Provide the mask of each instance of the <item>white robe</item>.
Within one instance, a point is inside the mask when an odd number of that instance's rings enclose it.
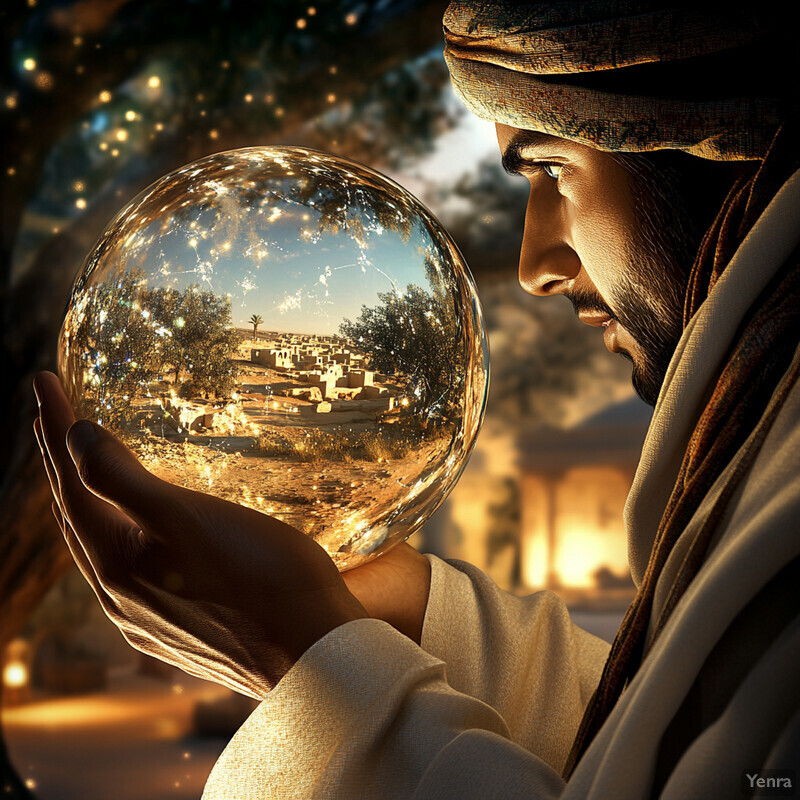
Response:
[[[573,625],[562,602],[546,591],[523,599],[504,593],[474,567],[432,559],[432,583],[421,648],[379,620],[360,620],[342,626],[314,644],[256,710],[224,750],[207,783],[203,800],[264,800],[268,798],[364,798],[553,799],[640,800],[651,796],[660,742],[685,701],[709,657],[734,675],[740,656],[748,665],[728,692],[713,722],[689,741],[658,786],[662,800],[740,797],[743,773],[772,768],[800,770],[800,617],[796,616],[754,651],[761,625],[743,611],[782,568],[800,555],[800,386],[794,386],[753,463],[728,504],[705,562],[675,609],[666,628],[567,783],[559,776],[584,708],[600,676],[608,646]],[[774,198],[683,335],[665,380],[626,510],[633,579],[641,581],[659,521],[673,485],[689,437],[745,311],[800,240],[800,174],[795,174]],[[656,617],[692,536],[708,513],[737,457],[709,491],[669,558],[655,592]],[[772,616],[768,599],[763,621]]]

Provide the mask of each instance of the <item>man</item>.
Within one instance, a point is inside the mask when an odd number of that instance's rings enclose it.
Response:
[[[234,738],[208,779],[206,798],[398,797],[435,798],[728,798],[800,765],[800,609],[798,602],[800,424],[797,213],[800,194],[791,101],[758,92],[764,58],[778,45],[771,17],[740,10],[669,11],[647,4],[585,2],[526,7],[503,3],[452,3],[445,18],[449,62],[456,89],[472,109],[495,120],[505,163],[532,183],[519,279],[533,295],[566,294],[583,321],[602,327],[608,348],[632,359],[637,389],[657,405],[627,509],[632,573],[639,590],[612,649],[572,625],[563,603],[546,591],[521,600],[503,593],[473,567],[424,558],[402,548],[341,578],[323,552],[293,530],[247,509],[164,484],[146,473],[118,441],[87,421],[75,425],[53,375],[36,379],[42,411],[35,427],[56,498],[54,508],[73,555],[106,609],[133,645],[264,701]],[[681,263],[697,215],[715,199],[720,206],[692,264]],[[688,230],[664,233],[640,200],[682,203],[671,222]],[[666,165],[642,153],[661,149],[686,151]],[[713,170],[699,159],[743,162]],[[683,181],[694,189],[690,204],[675,188]],[[692,85],[674,88],[689,74]]]

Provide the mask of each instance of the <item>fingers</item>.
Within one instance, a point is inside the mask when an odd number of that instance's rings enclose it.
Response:
[[[81,482],[93,495],[114,505],[146,533],[149,529],[158,527],[180,502],[181,490],[161,480],[145,469],[134,454],[118,439],[105,429],[88,421],[83,420],[75,423],[67,432],[67,448]]]
[[[60,505],[60,498],[57,478],[48,453],[43,442],[40,419],[34,420],[34,433],[41,452],[45,469],[54,497],[51,507],[54,516],[64,537],[69,550],[76,564],[86,579],[98,595],[100,590],[97,577],[85,552],[76,537],[71,527],[66,520]]]
[[[54,494],[62,512],[71,520],[74,514],[82,518],[88,516],[98,517],[106,510],[98,505],[98,499],[88,491],[81,481],[67,447],[66,440],[68,431],[75,421],[75,416],[56,376],[51,373],[43,372],[36,376],[34,387],[40,407],[40,421],[37,435],[43,450],[47,454],[46,465]]]
[[[34,434],[41,453],[45,470],[51,489],[54,499],[55,504],[59,505],[59,514],[60,512],[60,493],[57,476],[44,443],[40,419],[38,417],[34,422]]]
[[[95,559],[100,549],[110,552],[116,547],[121,536],[131,536],[132,522],[116,508],[96,496],[83,483],[67,446],[67,434],[74,423],[74,414],[56,376],[51,373],[40,373],[35,380],[34,386],[40,406],[40,418],[34,425],[34,431],[42,451],[45,467],[62,520],[62,529],[74,559],[97,591],[97,564]],[[93,573],[93,581],[88,573]]]

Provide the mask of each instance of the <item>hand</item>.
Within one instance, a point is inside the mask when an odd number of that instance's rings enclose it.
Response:
[[[34,382],[41,413],[34,426],[55,500],[53,509],[76,563],[96,593],[104,610],[133,646],[197,676],[220,683],[252,698],[263,698],[311,645],[339,625],[369,615],[347,588],[330,557],[313,540],[280,521],[242,506],[169,484],[149,473],[123,444],[103,428],[87,421],[76,421],[58,380],[52,373],[41,373]]]

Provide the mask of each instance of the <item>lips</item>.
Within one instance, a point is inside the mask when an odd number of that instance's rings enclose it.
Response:
[[[580,320],[585,324],[595,327],[604,327],[603,339],[606,347],[611,353],[619,352],[619,349],[617,340],[618,324],[617,320],[607,314],[600,312],[596,313],[588,312],[582,312],[578,314]]]
[[[580,312],[578,315],[579,319],[585,324],[596,327],[606,327],[609,323],[613,321],[613,318],[607,314],[600,312],[595,313],[591,312]]]

